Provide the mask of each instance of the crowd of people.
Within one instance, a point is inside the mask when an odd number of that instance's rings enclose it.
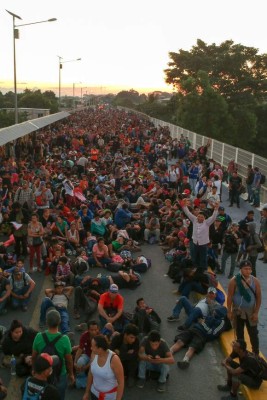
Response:
[[[156,374],[158,392],[165,392],[170,366],[175,362],[172,354],[189,345],[183,360],[178,362],[178,368],[187,369],[194,354],[201,351],[207,342],[217,338],[229,326],[229,320],[235,321],[238,343],[242,351],[247,354],[244,342],[244,325],[248,330],[254,354],[260,353],[257,326],[261,297],[260,284],[256,276],[256,264],[259,252],[263,250],[263,262],[267,263],[267,207],[263,208],[260,232],[256,230],[253,210],[249,211],[242,221],[233,221],[221,204],[223,181],[228,182],[230,206],[239,206],[243,185],[234,161],[225,169],[207,156],[209,142],[196,150],[192,149],[190,141],[182,133],[179,139],[172,139],[167,127],[154,127],[149,120],[124,111],[102,107],[76,113],[16,145],[8,156],[2,155],[0,176],[1,215],[0,232],[3,239],[0,250],[0,315],[8,313],[10,307],[26,313],[33,291],[38,290],[34,277],[37,273],[51,277],[51,287],[46,289],[40,308],[39,332],[24,326],[19,319],[14,320],[2,339],[2,349],[5,356],[3,364],[9,366],[13,355],[17,359],[16,367],[18,376],[28,376],[21,393],[40,391],[43,400],[50,398],[64,400],[67,383],[86,390],[82,400],[90,399],[122,400],[125,377],[128,387],[134,386],[137,377],[137,386],[142,389],[149,374]],[[122,288],[134,289],[142,284],[142,279],[151,266],[151,261],[144,253],[147,244],[160,246],[170,264],[168,275],[179,284],[178,291],[181,296],[167,321],[177,321],[183,307],[188,316],[175,338],[175,344],[170,348],[160,334],[161,320],[157,312],[140,297],[132,314],[124,311],[125,298],[119,293]],[[262,180],[259,168],[248,166],[247,188],[249,200],[255,207],[259,207],[259,192]],[[230,257],[228,302],[226,308],[217,283],[216,274],[224,274]],[[82,331],[79,344],[75,346],[69,316],[86,321],[77,325],[76,329]],[[194,307],[188,299],[192,290],[206,296]],[[228,378],[229,398],[236,398],[237,386]],[[241,363],[239,374],[249,374],[249,370]],[[223,364],[229,372],[228,359]],[[252,383],[259,387],[262,379]]]

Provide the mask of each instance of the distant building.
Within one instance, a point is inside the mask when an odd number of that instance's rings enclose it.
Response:
[[[46,116],[50,115],[50,109],[32,108],[18,108],[18,113],[21,114],[26,114],[27,116],[27,120],[30,120]],[[14,108],[2,108],[1,110],[3,111],[10,112],[14,112]]]

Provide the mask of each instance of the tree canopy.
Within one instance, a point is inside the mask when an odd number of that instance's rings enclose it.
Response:
[[[199,39],[196,44],[189,51],[181,49],[178,53],[169,52],[170,61],[165,71],[166,82],[172,85],[177,93],[175,118],[176,124],[197,132],[258,153],[267,156],[261,144],[266,143],[267,127],[265,123],[267,106],[266,98],[267,92],[267,54],[258,54],[258,49],[240,44],[236,44],[231,40],[227,40],[218,45],[214,43],[210,45]]]

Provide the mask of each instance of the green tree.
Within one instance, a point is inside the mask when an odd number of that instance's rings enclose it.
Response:
[[[267,85],[267,54],[258,54],[258,49],[239,44],[235,44],[232,40],[228,40],[218,45],[214,43],[210,45],[199,39],[189,52],[181,49],[178,53],[169,52],[171,60],[168,64],[169,68],[165,70],[166,82],[173,85],[178,95],[176,103],[175,120],[177,124],[200,133],[249,150],[257,149],[259,145],[265,143],[266,132],[265,125],[266,121],[261,106],[266,101]]]

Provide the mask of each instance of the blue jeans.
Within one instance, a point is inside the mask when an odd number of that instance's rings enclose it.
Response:
[[[232,254],[225,251],[223,251],[221,262],[221,270],[224,274],[226,266],[226,262],[229,257],[231,258],[231,264],[230,268],[229,275],[233,275],[236,265],[236,261],[237,253],[232,253]]]
[[[205,287],[204,289],[200,282],[190,281],[189,282],[185,281],[181,283],[181,284],[179,287],[179,291],[181,294],[181,295],[186,297],[189,298],[189,295],[191,291],[195,291],[198,293],[202,294],[206,294],[207,289],[206,291]]]
[[[19,306],[24,307],[22,306],[27,306],[30,300],[31,294],[30,294],[28,298],[24,299],[18,299],[12,296],[11,297],[11,304],[13,308],[18,308]],[[20,289],[13,288],[12,290],[15,294],[20,295],[24,295],[29,289],[29,285],[27,285]]]
[[[184,309],[188,317],[184,323],[184,326],[187,328],[191,326],[193,322],[194,322],[199,318],[203,317],[202,313],[199,307],[194,307],[190,302],[187,297],[183,296],[178,300],[178,301],[176,305],[173,310],[173,316],[178,317],[179,317],[181,311],[184,307]]]
[[[252,202],[253,198],[252,184],[247,184],[248,200],[250,202]]]
[[[253,190],[253,194],[252,198],[253,204],[254,206],[259,207],[260,205],[260,188],[254,188]]]
[[[64,400],[65,398],[65,394],[67,386],[67,375],[61,375],[59,380],[55,386],[56,386],[60,394],[60,396],[61,400]]]
[[[77,373],[76,376],[76,387],[77,389],[82,388],[86,388],[87,382],[87,371],[82,371],[84,372]],[[79,358],[77,362],[77,366],[79,367],[83,367],[89,364],[90,359],[86,354],[82,354]]]
[[[206,270],[208,266],[207,263],[207,245],[197,245],[193,243],[193,249],[192,260],[195,266],[196,265],[198,267],[203,269]]]
[[[156,371],[160,373],[160,375],[158,381],[161,383],[165,383],[166,381],[167,376],[169,372],[169,366],[166,364],[153,364],[149,362],[144,361],[140,361],[139,364],[138,373],[138,377],[141,379],[145,379],[146,377],[146,371],[148,370],[152,371]]]
[[[55,307],[51,299],[47,297],[45,297],[42,302],[41,306],[40,315],[40,323],[44,324],[45,322],[46,317],[46,313],[49,308],[54,308],[60,313],[61,321],[60,325],[60,329],[63,335],[64,333],[70,332],[69,321],[69,315],[67,309],[63,307]]]

